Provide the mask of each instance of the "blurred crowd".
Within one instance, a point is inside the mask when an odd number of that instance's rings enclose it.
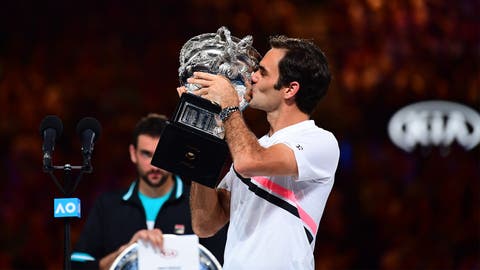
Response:
[[[74,127],[85,116],[96,117],[104,130],[96,144],[93,156],[94,173],[84,175],[75,194],[82,202],[82,218],[71,222],[71,241],[75,243],[89,209],[97,195],[107,189],[126,186],[136,175],[127,158],[133,125],[149,111],[171,115],[178,100],[175,88],[178,84],[178,55],[181,47],[190,37],[226,26],[237,36],[253,35],[256,48],[263,53],[267,48],[267,37],[276,33],[313,39],[328,55],[333,75],[330,91],[313,116],[317,124],[335,133],[340,143],[341,159],[333,191],[327,205],[317,238],[315,254],[317,269],[480,269],[480,146],[468,151],[455,144],[446,148],[423,148],[409,154],[395,147],[388,138],[386,128],[389,119],[397,110],[413,102],[436,99],[454,101],[480,111],[480,5],[479,1],[414,0],[406,1],[366,0],[312,1],[303,0],[183,1],[84,1],[75,4],[61,1],[24,1],[3,3],[0,9],[0,157],[4,177],[0,184],[0,269],[61,269],[63,261],[64,222],[53,218],[53,198],[62,196],[50,177],[41,170],[41,139],[38,128],[43,117],[52,113],[63,120],[64,130],[55,147],[54,160],[56,165],[78,165],[81,160],[79,140]],[[258,136],[267,130],[256,112],[246,110],[246,120]],[[64,179],[64,171],[55,171],[58,179]]]

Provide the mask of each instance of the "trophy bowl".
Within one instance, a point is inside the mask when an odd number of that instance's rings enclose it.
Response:
[[[216,33],[207,33],[195,36],[186,42],[181,49],[179,60],[180,64],[179,70],[179,76],[180,84],[185,86],[188,92],[193,92],[199,89],[199,86],[186,83],[188,78],[192,76],[194,71],[200,71],[209,73],[222,75],[229,79],[234,86],[239,96],[240,102],[240,110],[244,110],[248,105],[245,95],[247,90],[245,84],[251,79],[251,74],[257,67],[261,57],[257,50],[252,46],[253,38],[249,35],[241,39],[231,35],[230,30],[223,26],[218,29]]]
[[[138,243],[133,243],[126,248],[115,260],[109,270],[139,270],[138,265],[138,251],[137,253]],[[220,264],[213,254],[206,248],[200,244],[198,244],[199,250],[200,262],[199,266],[199,270],[221,270],[222,268]]]

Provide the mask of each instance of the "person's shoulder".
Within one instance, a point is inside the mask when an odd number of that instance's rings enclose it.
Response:
[[[323,145],[328,143],[332,145],[333,146],[338,146],[338,141],[334,133],[326,129],[317,126],[315,130],[312,130],[312,139],[313,137],[315,141],[321,141]]]
[[[311,120],[308,124],[304,125],[301,129],[297,130],[297,133],[293,135],[295,141],[300,142],[325,149],[325,147],[333,151],[337,151],[338,147],[338,141],[334,133],[318,125]]]
[[[174,196],[176,200],[184,200],[184,199],[188,200],[190,193],[191,184],[191,180],[187,179],[185,179],[179,176],[175,176],[176,182],[175,189],[172,191],[175,193]]]
[[[118,188],[111,190],[105,191],[100,194],[97,199],[98,202],[103,204],[108,203],[116,202],[124,199],[125,196],[128,196],[129,190],[129,188]]]
[[[102,198],[110,198],[121,197],[128,192],[127,191],[126,189],[114,189],[116,190],[111,190],[101,193],[99,197]]]
[[[295,130],[302,132],[310,132],[319,134],[323,134],[329,136],[334,136],[332,132],[315,120],[311,119],[304,121],[297,124],[297,129]]]
[[[328,137],[328,138],[336,140],[336,138],[332,131],[326,129],[321,127],[316,126],[316,129],[313,131],[315,132],[321,135],[321,136]]]
[[[301,122],[296,125],[294,125],[295,129],[291,129],[293,133],[300,133],[304,135],[302,136],[309,136],[307,135],[316,136],[329,137],[334,139],[335,137],[333,133],[329,130],[319,125],[313,120],[309,120],[307,121]]]

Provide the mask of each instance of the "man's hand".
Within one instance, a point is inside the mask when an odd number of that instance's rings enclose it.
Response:
[[[145,230],[140,230],[135,233],[132,237],[129,242],[123,245],[115,251],[106,256],[99,261],[99,269],[104,270],[109,269],[115,260],[127,247],[141,239],[144,241],[148,241],[155,248],[163,252],[163,233],[158,229],[149,230],[143,229]]]
[[[179,96],[179,98],[182,94],[187,92],[187,90],[185,86],[179,86],[181,87],[177,87],[176,89]]]
[[[231,82],[226,78],[224,76],[201,72],[194,72],[193,77],[187,79],[187,82],[191,84],[196,84],[202,87],[198,90],[194,91],[195,94],[207,99],[218,104],[223,108],[231,106],[239,106],[240,100],[237,92]],[[176,89],[179,91],[179,88]]]
[[[128,244],[128,245],[132,244],[136,242],[140,239],[146,242],[152,243],[152,247],[153,247],[160,251],[163,250],[163,233],[158,229],[149,230],[143,229],[145,230],[141,230],[134,234]]]

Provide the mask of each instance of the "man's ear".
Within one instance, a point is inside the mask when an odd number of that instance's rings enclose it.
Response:
[[[299,90],[300,88],[300,84],[296,81],[292,81],[294,82],[290,82],[288,86],[284,88],[285,97],[286,99],[290,99],[294,97]]]
[[[133,144],[130,144],[129,147],[130,158],[132,162],[136,164],[137,163],[136,154],[136,150]]]

